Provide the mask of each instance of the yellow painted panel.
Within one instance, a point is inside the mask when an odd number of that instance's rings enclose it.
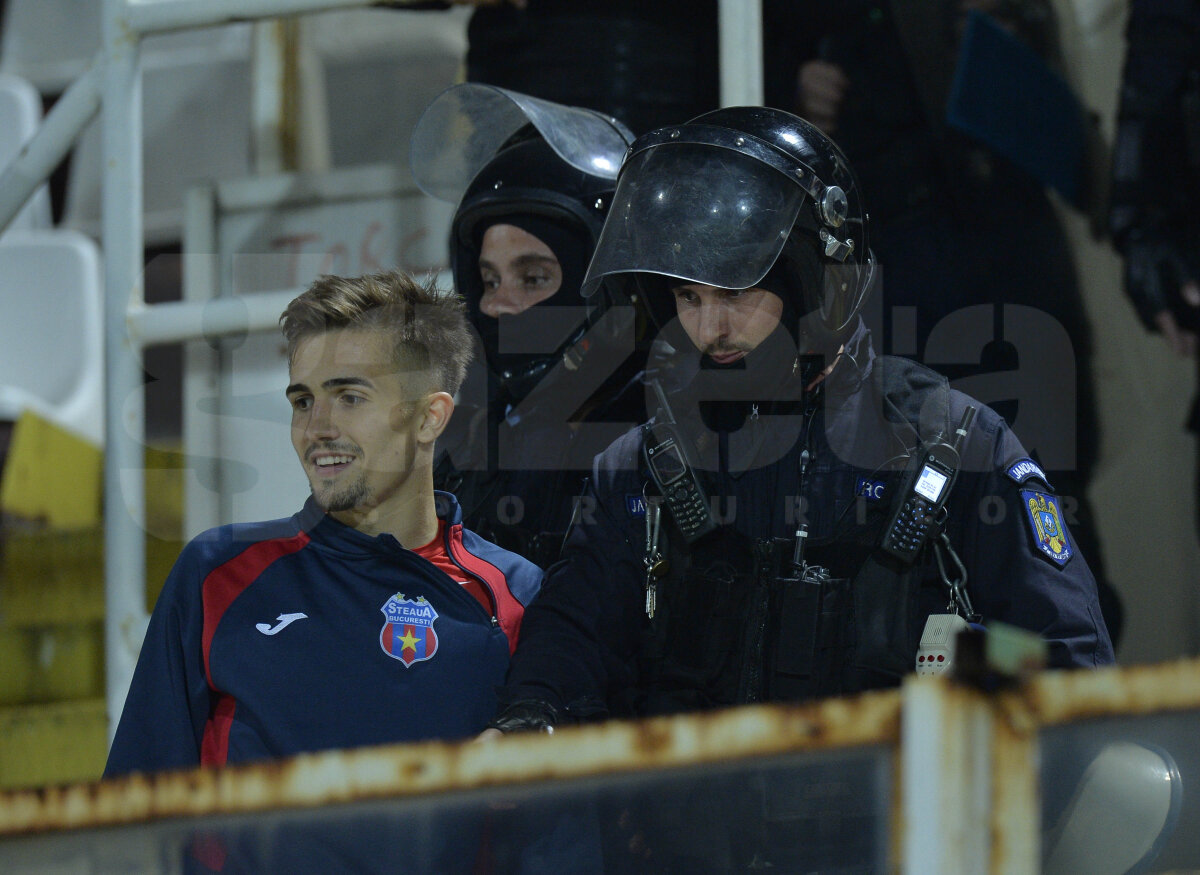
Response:
[[[56,528],[74,529],[96,526],[100,521],[103,472],[103,457],[101,449],[27,410],[21,416],[14,427],[0,481],[0,508],[6,513],[24,520],[40,522]]]
[[[18,704],[28,701],[32,673],[34,664],[31,634],[28,630],[0,627],[0,706]]]
[[[104,531],[99,522],[87,527],[64,528],[49,525],[44,518],[35,522],[9,516],[0,532],[4,547],[0,552],[0,623],[10,626],[50,625],[100,620],[104,613],[104,584],[103,577]],[[148,447],[145,452],[148,532],[146,538],[147,584],[147,608],[151,607],[182,545],[183,457],[179,452]]]
[[[5,708],[0,708],[0,789],[15,789],[97,779],[102,772],[107,755],[107,722],[104,699],[100,698],[76,702]]]
[[[67,625],[26,628],[0,627],[0,706],[9,706],[86,699],[102,696],[104,689],[104,664],[103,627],[100,621]]]
[[[23,626],[101,620],[104,614],[103,529],[97,525],[90,528],[72,530],[8,531],[4,537],[3,560],[0,564],[0,615],[8,626]]]

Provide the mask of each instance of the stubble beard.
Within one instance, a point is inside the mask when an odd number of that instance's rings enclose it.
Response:
[[[353,510],[366,502],[370,495],[370,491],[363,476],[359,476],[352,482],[339,487],[332,485],[321,488],[312,485],[312,494],[317,503],[327,513],[343,512]]]

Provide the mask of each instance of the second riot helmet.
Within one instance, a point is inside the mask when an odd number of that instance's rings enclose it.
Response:
[[[448,89],[427,108],[415,131],[411,153],[414,177],[426,193],[458,203],[451,230],[450,258],[456,289],[467,301],[469,317],[481,334],[490,372],[512,398],[522,398],[583,335],[589,324],[585,309],[596,315],[596,304],[588,306],[578,291],[608,209],[618,168],[633,137],[618,121],[591,110],[565,106],[490,86],[467,84]],[[483,234],[495,224],[511,224],[537,237],[553,251],[563,270],[560,288],[544,302],[552,307],[497,319],[483,313],[480,306],[485,291],[479,265]]]

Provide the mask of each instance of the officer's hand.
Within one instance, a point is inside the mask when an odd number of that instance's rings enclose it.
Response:
[[[832,135],[836,129],[840,108],[849,84],[847,76],[838,64],[819,59],[813,59],[803,64],[798,71],[796,101],[801,115],[819,128],[827,135]]]
[[[494,719],[489,722],[487,731],[503,733],[532,731],[553,734],[555,725],[559,722],[558,711],[549,702],[533,698],[517,700],[507,705]]]
[[[473,741],[477,743],[480,742],[486,742],[503,737],[503,733],[498,729],[489,727],[477,735]]]

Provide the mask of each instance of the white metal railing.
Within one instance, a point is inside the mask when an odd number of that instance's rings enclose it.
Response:
[[[43,121],[34,136],[0,174],[0,229],[6,227],[41,183],[48,177],[67,154],[85,127],[99,110],[102,65],[97,58],[83,75],[66,90]]]

